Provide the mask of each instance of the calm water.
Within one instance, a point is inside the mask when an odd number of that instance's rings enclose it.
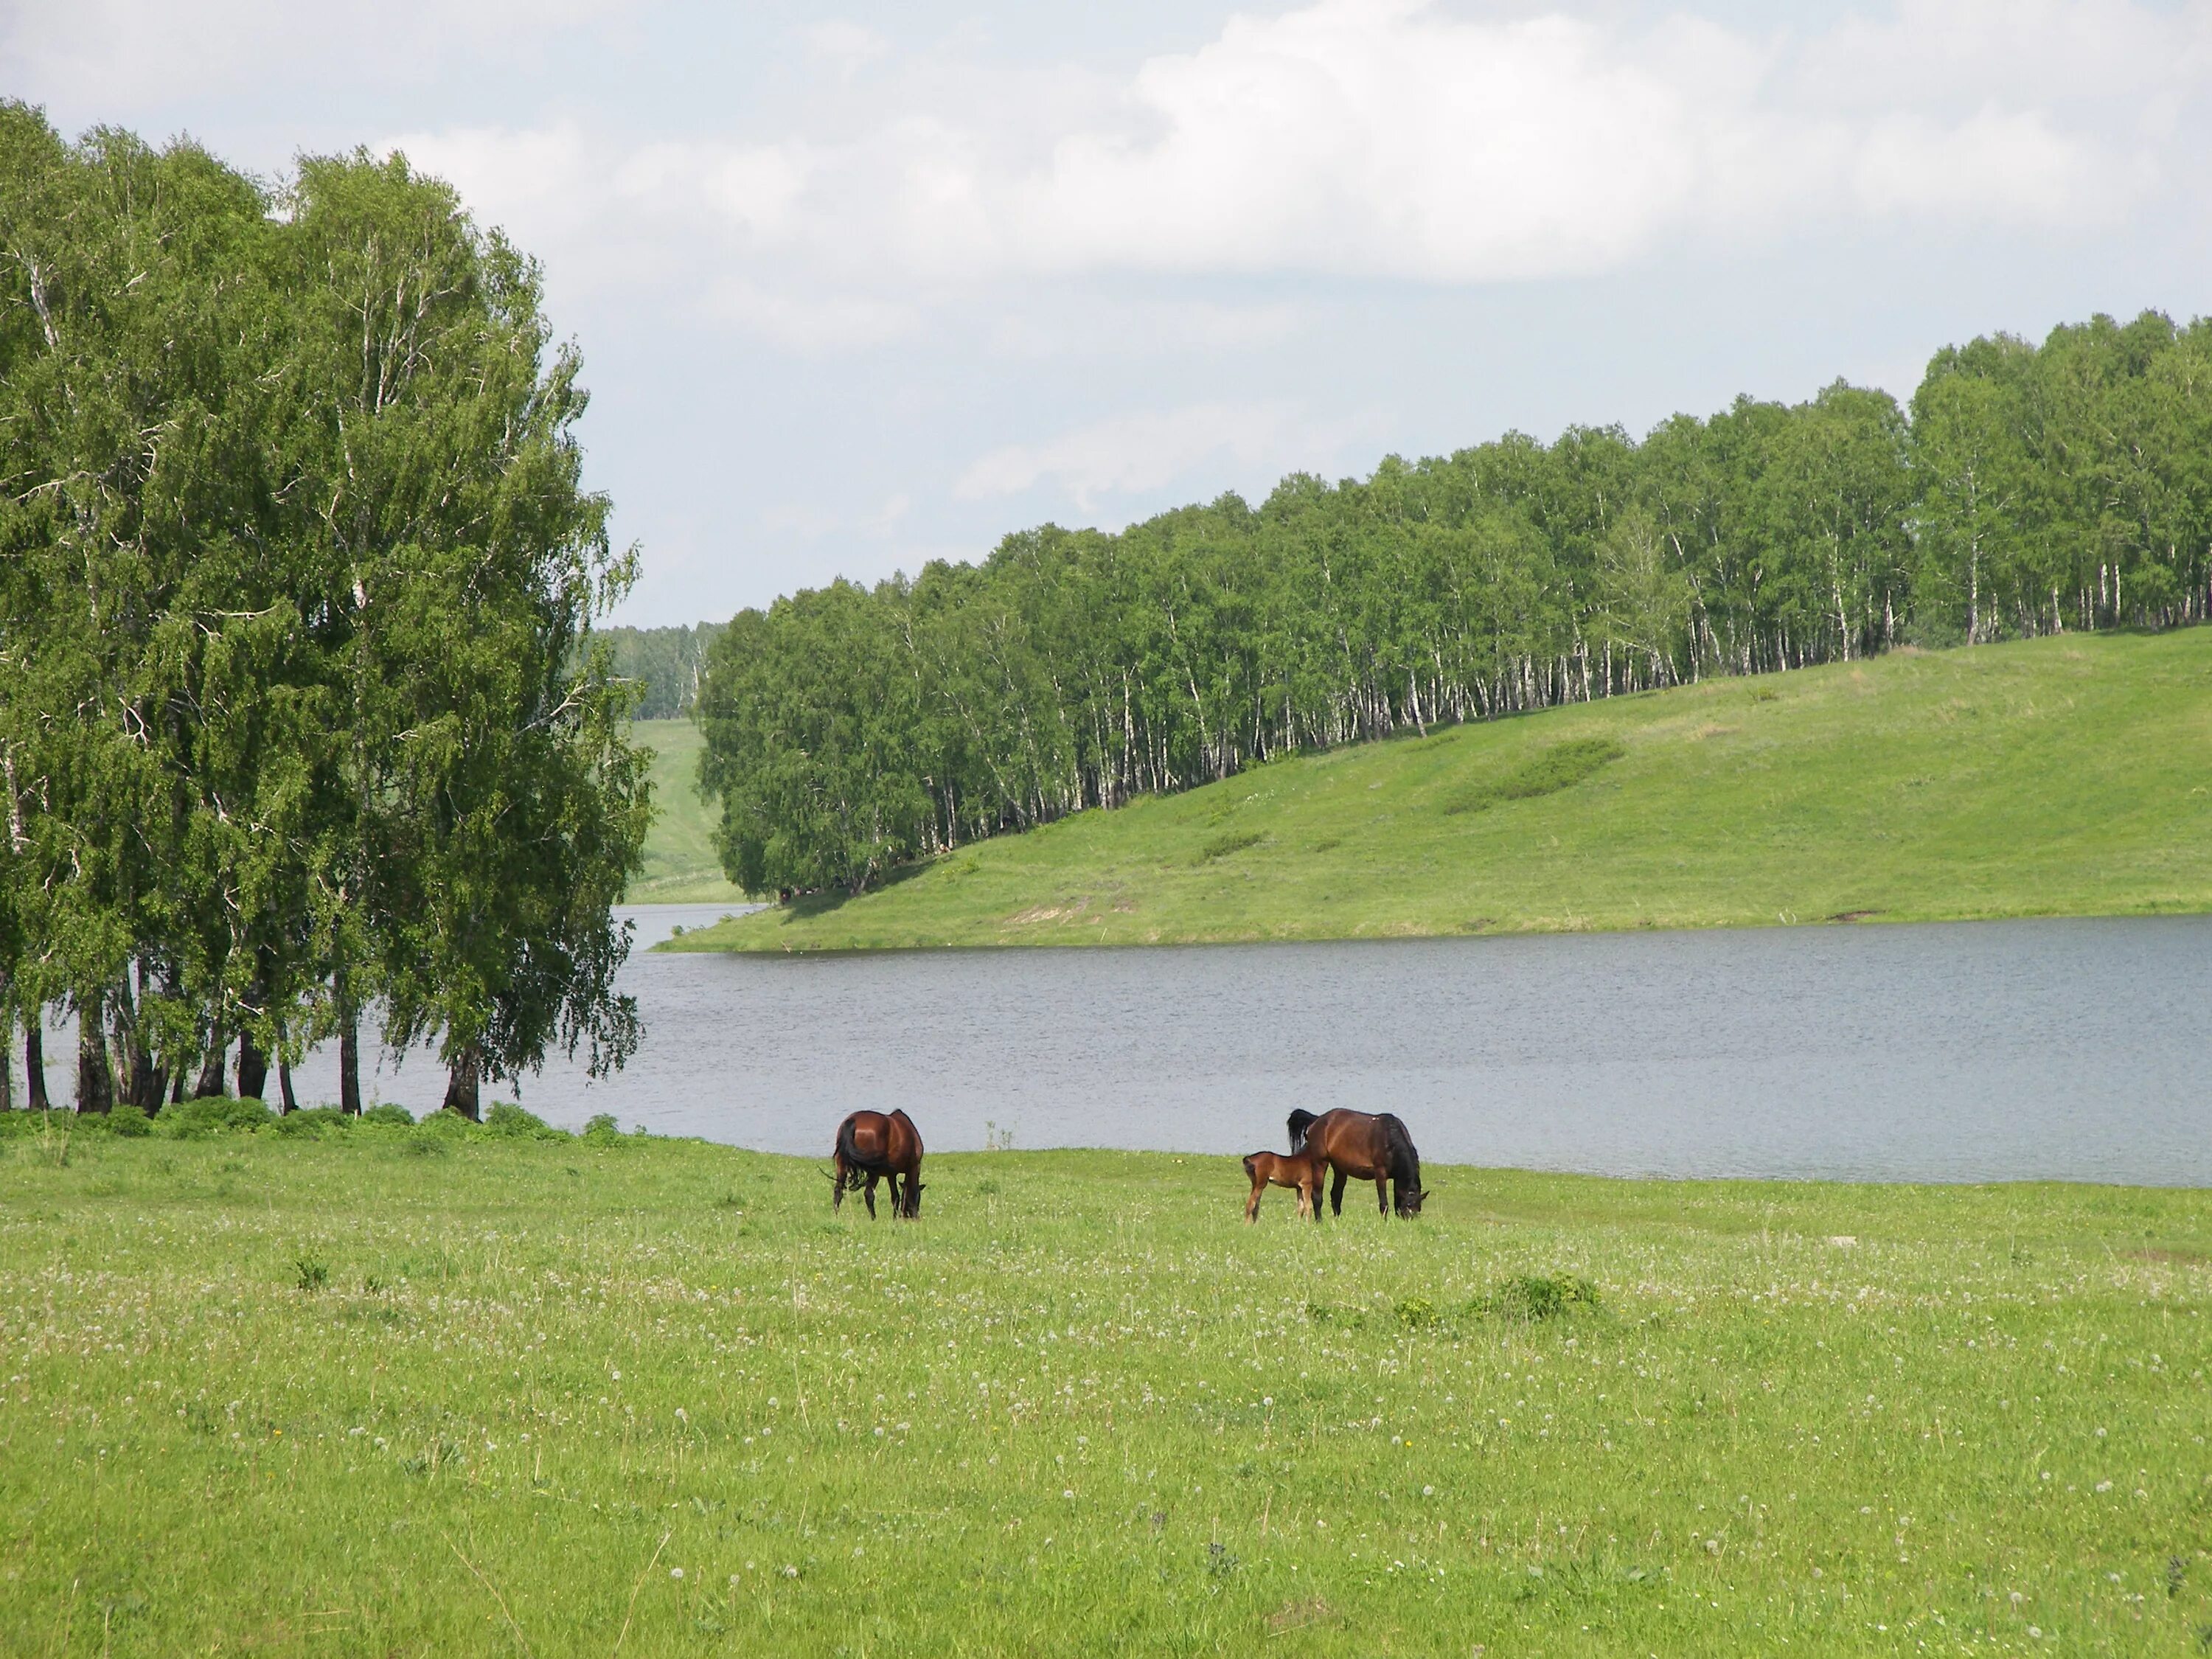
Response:
[[[2202,1052],[2212,994],[2212,916],[1136,950],[1073,949],[795,957],[636,955],[626,973],[648,1024],[646,1045],[623,1075],[597,1084],[553,1067],[521,1093],[533,1111],[572,1127],[599,1110],[651,1127],[781,1152],[821,1153],[848,1109],[905,1105],[934,1150],[979,1148],[994,1130],[1023,1148],[1075,1145],[1228,1152],[1282,1144],[1287,1110],[1344,1105],[1399,1112],[1430,1160],[1629,1175],[1812,1176],[1936,1181],[2033,1178],[2212,1185],[2212,1079]],[[422,1110],[439,1100],[443,1073],[424,1058],[392,1070],[386,1056],[369,1091]],[[641,944],[714,919],[726,908],[640,907]],[[301,1068],[303,1095],[335,1095],[334,1057],[325,1053]]]

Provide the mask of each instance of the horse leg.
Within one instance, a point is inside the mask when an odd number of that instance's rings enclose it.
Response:
[[[877,1216],[875,1197],[876,1188],[879,1178],[878,1172],[871,1170],[866,1176],[864,1194],[868,1212],[872,1220]]]
[[[888,1189],[891,1212],[894,1218],[902,1218],[904,1213],[899,1176],[894,1171],[886,1174],[884,1178]]]
[[[1389,1215],[1387,1176],[1376,1176],[1375,1182],[1377,1197],[1378,1215],[1387,1219]]]
[[[1340,1217],[1343,1195],[1347,1180],[1347,1174],[1341,1167],[1334,1169],[1330,1200],[1332,1215]]]
[[[842,1200],[846,1191],[848,1170],[841,1153],[835,1159],[835,1177],[833,1189],[833,1216],[841,1212]]]
[[[1248,1224],[1256,1222],[1256,1215],[1267,1183],[1265,1177],[1255,1176],[1245,1211],[1245,1218]]]

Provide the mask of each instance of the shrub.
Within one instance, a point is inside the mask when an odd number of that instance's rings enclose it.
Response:
[[[1394,1314],[1401,1324],[1412,1330],[1422,1330],[1434,1328],[1442,1323],[1442,1316],[1432,1303],[1425,1297],[1411,1297],[1401,1299],[1395,1304]]]
[[[362,1122],[403,1127],[411,1126],[415,1121],[411,1113],[404,1107],[393,1103],[380,1103],[369,1107],[361,1114]]]
[[[547,1138],[562,1136],[562,1132],[555,1129],[517,1103],[501,1102],[494,1103],[489,1109],[483,1126],[488,1132],[502,1136]]]
[[[274,1126],[279,1133],[314,1137],[332,1132],[343,1133],[350,1127],[350,1120],[337,1108],[325,1106],[305,1109],[278,1116]]]
[[[1595,1284],[1572,1273],[1549,1276],[1523,1274],[1507,1279],[1483,1304],[1480,1310],[1521,1322],[1537,1322],[1558,1317],[1577,1307],[1596,1308],[1601,1297]]]
[[[185,1101],[167,1107],[155,1121],[157,1132],[175,1139],[200,1139],[221,1133],[255,1131],[270,1126],[276,1121],[276,1115],[259,1100],[214,1097]]]
[[[603,1113],[595,1115],[588,1120],[582,1133],[583,1138],[596,1144],[618,1144],[620,1138],[619,1123],[613,1114]]]
[[[142,1138],[150,1136],[154,1132],[154,1121],[143,1109],[127,1105],[118,1105],[107,1115],[108,1121],[106,1127],[111,1134],[124,1138]]]

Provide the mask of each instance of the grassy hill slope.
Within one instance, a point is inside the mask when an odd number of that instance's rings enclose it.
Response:
[[[971,846],[859,899],[813,898],[684,936],[681,948],[758,950],[1033,944],[1193,942],[2212,909],[2212,629],[2154,636],[2072,636],[1726,680],[1285,760],[1207,787]]]
[[[687,718],[636,721],[632,728],[635,740],[656,750],[653,770],[656,819],[647,840],[644,869],[625,895],[630,902],[714,902],[742,900],[742,890],[725,879],[712,841],[719,811],[702,803],[694,790],[702,734]]]

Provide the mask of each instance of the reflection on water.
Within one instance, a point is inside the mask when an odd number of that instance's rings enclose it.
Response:
[[[1282,1144],[1287,1111],[1342,1105],[1398,1112],[1430,1160],[1607,1173],[1951,1180],[2039,1178],[2212,1184],[2212,1109],[2197,1035],[2212,996],[2212,916],[1214,947],[921,952],[800,957],[647,955],[644,942],[725,915],[727,907],[640,907],[641,948],[624,974],[647,1023],[646,1045],[623,1075],[592,1084],[566,1066],[526,1081],[524,1103],[571,1127],[602,1110],[633,1124],[777,1151],[822,1154],[846,1110],[905,1105],[934,1150],[981,1147],[994,1127],[1023,1147],[1079,1145],[1231,1152]],[[387,1056],[368,1091],[426,1110],[441,1097],[443,1073],[426,1056],[393,1070]],[[304,1095],[335,1095],[334,1057],[326,1051],[301,1068]]]

